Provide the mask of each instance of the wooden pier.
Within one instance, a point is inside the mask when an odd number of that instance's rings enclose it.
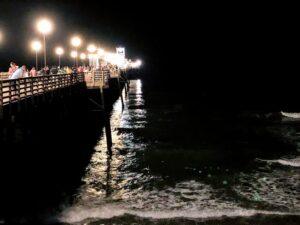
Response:
[[[57,91],[64,89],[73,87],[84,84],[84,73],[78,74],[67,74],[51,75],[25,78],[0,80],[0,119],[3,119],[4,113],[5,108],[9,108],[13,104],[20,104],[24,102],[27,104],[32,103],[34,104],[35,98],[45,97],[48,92],[51,95],[58,94]]]

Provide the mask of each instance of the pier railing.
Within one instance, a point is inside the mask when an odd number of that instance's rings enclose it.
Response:
[[[110,71],[109,70],[105,70],[99,69],[100,70],[96,70],[90,71],[85,73],[85,78],[86,84],[88,88],[104,88],[108,87],[108,81],[111,75]]]
[[[56,89],[64,88],[76,84],[84,82],[84,76],[83,72],[78,74],[68,74],[50,75],[33,77],[14,79],[0,80],[0,108],[5,105],[19,101],[36,95],[40,95],[52,91]]]
[[[8,72],[0,72],[0,80],[5,79],[9,78],[8,77]]]

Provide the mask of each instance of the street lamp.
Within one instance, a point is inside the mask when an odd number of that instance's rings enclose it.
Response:
[[[139,59],[137,60],[136,61],[136,66],[139,67],[142,65],[142,61]]]
[[[78,56],[78,55],[77,51],[71,51],[70,55],[73,59],[74,57],[74,63],[76,66],[77,60],[76,60]]]
[[[81,53],[80,56],[81,61],[82,59],[83,65],[84,66],[85,66],[84,59],[85,61],[87,57],[85,53]]]
[[[59,63],[59,69],[61,66],[61,55],[65,54],[64,53],[64,49],[62,47],[58,47],[55,49],[55,53],[58,55]]]
[[[47,19],[45,18],[41,19],[37,22],[37,28],[39,32],[43,35],[44,45],[44,66],[46,67],[47,64],[46,59],[46,35],[50,33],[52,31],[53,27],[52,23]]]
[[[97,50],[96,46],[94,44],[90,44],[90,46],[89,44],[87,48],[88,52],[93,53]]]
[[[100,48],[98,48],[97,51],[97,55],[100,57],[104,56],[105,52],[104,49]]]
[[[36,70],[38,70],[38,52],[41,50],[42,46],[41,42],[37,40],[31,42],[31,46],[32,50],[34,50],[36,54]]]
[[[3,38],[3,34],[1,30],[0,31],[0,44],[2,42]]]
[[[87,59],[86,58],[86,54],[85,53],[81,53],[80,55],[80,59],[83,60]]]
[[[71,45],[76,48],[76,53],[77,53],[79,45],[80,46],[82,42],[82,40],[77,36],[75,36],[71,38]],[[75,62],[76,64],[76,68],[78,65],[78,59],[77,61],[78,54],[76,54]]]

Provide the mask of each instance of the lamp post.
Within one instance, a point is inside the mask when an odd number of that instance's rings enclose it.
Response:
[[[97,49],[95,45],[93,44],[89,44],[87,48],[87,51],[90,53],[94,53]]]
[[[3,33],[1,29],[0,31],[0,44],[2,43],[3,37]]]
[[[78,53],[78,48],[81,44],[82,40],[77,36],[75,36],[71,38],[71,44],[74,48],[75,46],[76,51],[76,55],[75,60],[76,67],[78,67],[78,56],[77,51]]]
[[[55,50],[55,52],[58,56],[59,69],[61,66],[61,55],[65,54],[64,53],[64,49],[61,47],[57,47]]]
[[[85,65],[84,61],[85,61],[87,57],[85,53],[81,53],[80,56],[81,61],[82,59],[83,65],[84,67]]]
[[[88,56],[89,62],[89,66],[95,67],[95,60],[96,60],[94,52],[95,53],[97,49],[97,47],[93,44],[89,44],[87,47],[87,51],[89,52]]]
[[[44,18],[42,19],[40,19],[37,23],[37,28],[39,32],[43,35],[43,39],[44,45],[43,44],[44,50],[44,65],[46,68],[47,63],[46,48],[46,35],[50,33],[51,32],[53,28],[52,24],[48,19]]]
[[[78,55],[77,51],[71,51],[70,55],[73,59],[74,57],[74,65],[75,67],[77,63],[77,59]]]
[[[33,41],[32,40],[31,46],[32,50],[36,51],[35,52],[36,58],[36,70],[38,70],[38,52],[41,50],[42,46],[41,42],[37,40]]]

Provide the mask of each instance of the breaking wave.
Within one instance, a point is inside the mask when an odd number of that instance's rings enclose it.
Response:
[[[122,216],[126,214],[132,215],[144,218],[160,219],[179,218],[190,218],[194,219],[198,218],[205,219],[212,219],[219,218],[224,216],[231,217],[249,217],[254,216],[258,214],[269,215],[295,215],[299,216],[300,213],[291,213],[275,211],[266,211],[260,210],[242,209],[244,208],[237,209],[215,210],[207,209],[209,210],[165,210],[149,211],[129,210],[119,205],[108,204],[103,206],[97,207],[86,207],[82,206],[72,207],[68,209],[60,216],[59,221],[67,223],[77,223],[89,219],[110,219],[110,218]]]
[[[276,163],[286,166],[296,167],[300,167],[300,157],[297,157],[293,159],[285,159],[269,160],[265,160],[259,159],[259,161],[263,161],[269,163]]]

